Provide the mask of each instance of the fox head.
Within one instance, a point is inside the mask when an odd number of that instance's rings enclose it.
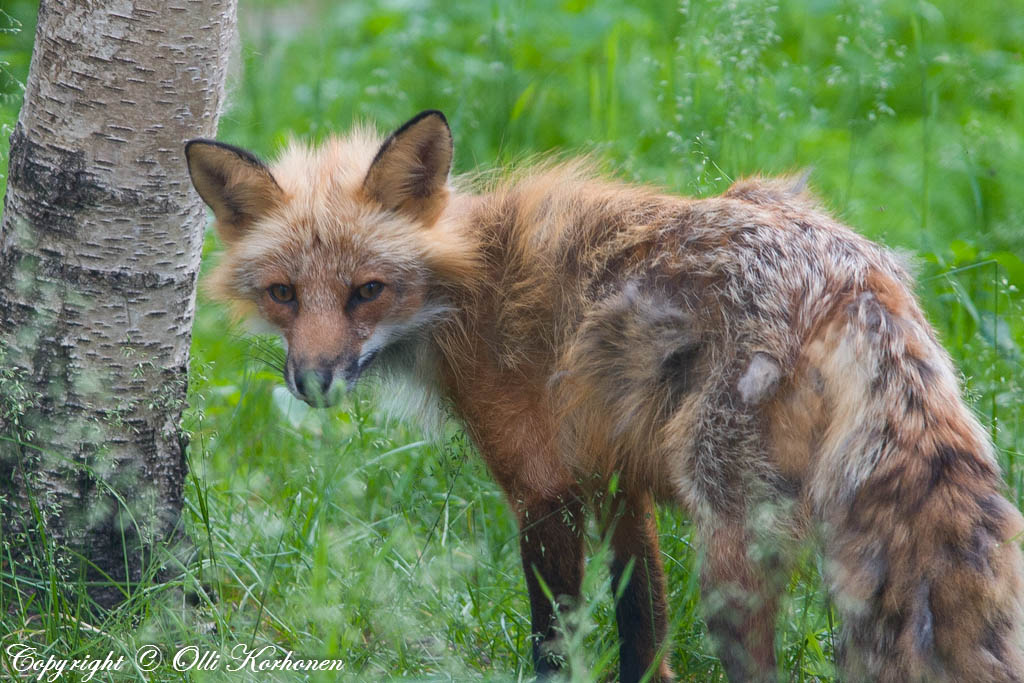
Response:
[[[189,171],[195,189],[214,213],[216,229],[226,249],[208,284],[215,298],[231,302],[242,315],[258,315],[281,333],[288,348],[283,378],[294,395],[313,404],[329,403],[339,393],[331,387],[351,387],[376,358],[416,338],[448,309],[447,288],[467,278],[473,259],[454,221],[442,216],[452,197],[448,180],[453,152],[452,137],[444,115],[425,110],[383,140],[365,128],[312,148],[294,144],[270,167],[246,150],[208,140],[192,140],[185,145]]]

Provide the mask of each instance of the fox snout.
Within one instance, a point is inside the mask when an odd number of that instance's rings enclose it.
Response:
[[[289,353],[284,370],[284,381],[293,395],[313,406],[326,407],[336,403],[344,389],[354,384],[360,373],[357,358],[347,362],[339,357],[328,359],[320,358],[313,360],[303,360]]]
[[[322,361],[314,363],[299,361],[289,352],[285,365],[283,374],[286,385],[293,395],[311,405],[331,405],[334,400],[329,400],[334,383],[334,371],[335,363],[328,361]]]
[[[333,369],[328,367],[318,367],[295,370],[293,365],[287,365],[285,371],[285,381],[294,395],[312,405],[328,405],[334,401],[327,401],[333,385]]]

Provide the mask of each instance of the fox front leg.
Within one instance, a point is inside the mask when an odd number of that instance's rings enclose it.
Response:
[[[455,405],[492,475],[503,491],[518,521],[521,556],[529,595],[532,621],[532,652],[536,672],[542,678],[560,669],[563,664],[557,619],[560,607],[578,602],[582,585],[584,516],[581,493],[573,475],[554,448],[557,432],[552,411],[543,394],[488,366],[482,365],[461,374],[451,373],[448,380]],[[479,355],[485,356],[488,349],[479,349]]]
[[[558,610],[572,606],[579,598],[583,572],[583,518],[582,503],[577,491],[568,491],[561,496],[547,497],[519,506],[520,538],[521,552],[531,607],[533,641],[532,653],[536,673],[542,679],[560,670],[564,660],[564,654],[560,649],[560,633],[556,622]]]

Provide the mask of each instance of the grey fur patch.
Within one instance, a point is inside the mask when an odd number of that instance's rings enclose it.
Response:
[[[934,652],[935,643],[934,624],[934,617],[931,607],[931,587],[929,582],[925,581],[920,584],[915,599],[915,615],[913,629],[915,643],[920,653],[930,657]]]
[[[769,398],[776,392],[781,374],[781,370],[778,364],[770,355],[758,351],[754,356],[737,385],[742,401],[747,405],[757,405]]]

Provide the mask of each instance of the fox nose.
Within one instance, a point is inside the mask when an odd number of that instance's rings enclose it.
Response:
[[[316,369],[300,371],[295,375],[295,385],[298,392],[306,401],[317,402],[324,400],[332,384],[333,374],[330,369],[321,367]]]

